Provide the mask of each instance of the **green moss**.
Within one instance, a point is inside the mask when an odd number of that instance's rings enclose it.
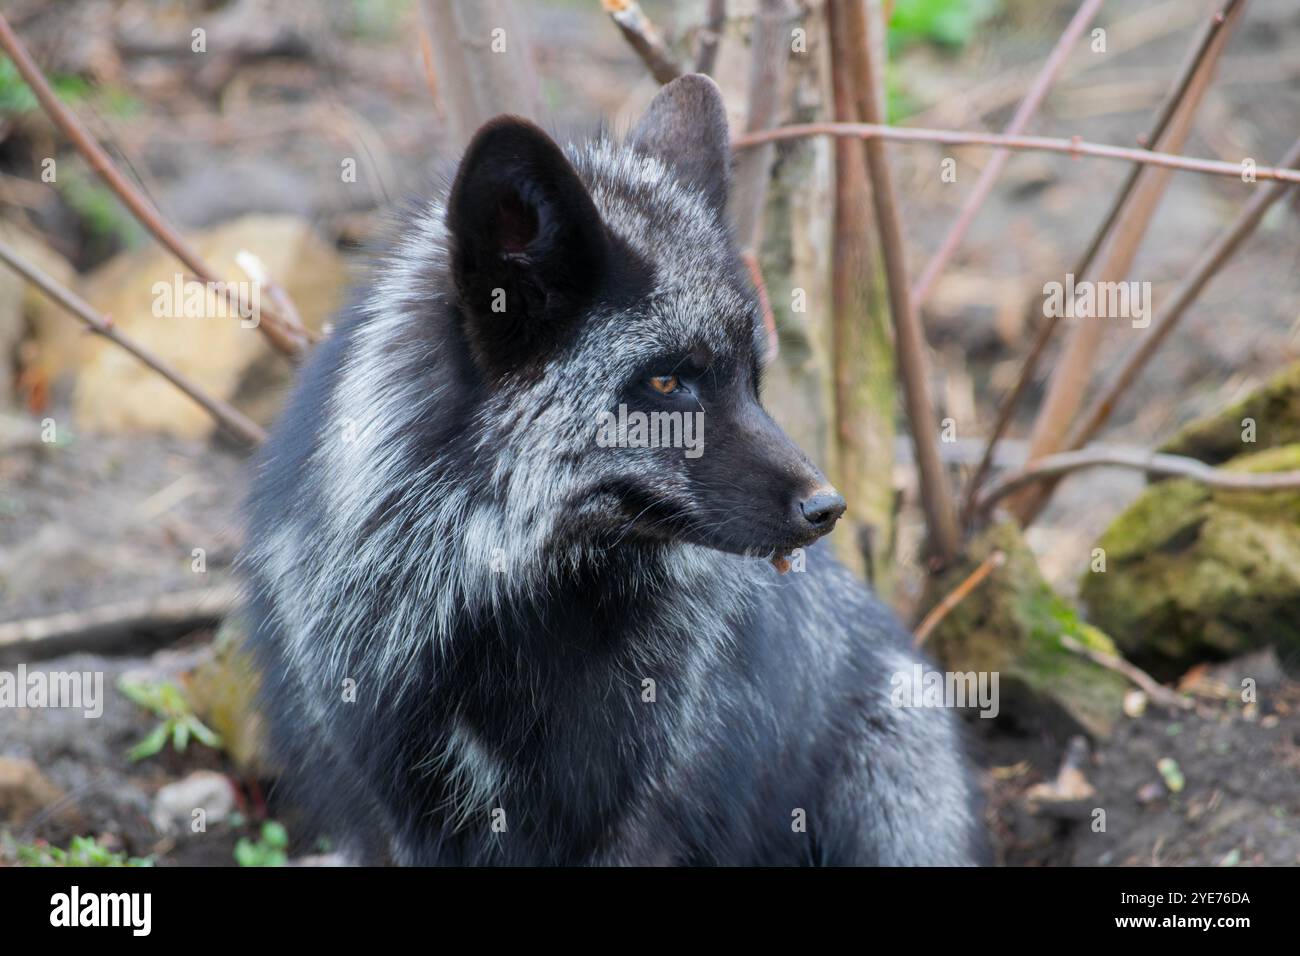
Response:
[[[1291,650],[1300,649],[1300,491],[1209,490],[1187,479],[1157,482],[1112,523],[1098,543],[1107,553],[1107,571],[1085,574],[1080,587],[1091,617],[1126,651],[1184,664],[1209,655],[1236,655],[1271,642]],[[1262,472],[1300,468],[1300,444],[1269,449],[1236,459],[1228,467],[1233,471]]]
[[[931,584],[931,603],[957,586],[993,549],[1002,550],[1007,560],[948,614],[935,631],[930,645],[945,666],[952,670],[999,671],[1003,712],[1024,717],[1046,709],[1095,735],[1107,735],[1121,711],[1122,698],[1126,685],[1122,678],[1063,647],[1060,637],[1067,634],[1086,646],[1114,654],[1115,646],[1103,632],[1083,621],[1072,606],[1053,591],[1042,577],[1034,558],[1012,523],[992,526],[973,541],[966,560]]]
[[[1162,447],[1160,451],[1192,457],[1213,464],[1219,464],[1235,457],[1247,450],[1272,448],[1300,443],[1300,363],[1296,363],[1277,375],[1255,392],[1216,415],[1190,423]],[[1244,444],[1242,420],[1254,419],[1256,445]]]

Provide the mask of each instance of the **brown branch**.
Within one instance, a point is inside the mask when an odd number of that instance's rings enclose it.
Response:
[[[1061,645],[1071,652],[1083,657],[1102,667],[1119,674],[1140,688],[1156,704],[1167,709],[1184,710],[1194,707],[1194,701],[1161,685],[1143,671],[1124,659],[1087,646],[1069,635],[1061,634],[1060,639]]]
[[[867,122],[860,124],[812,124],[822,130],[872,130],[864,145],[895,337],[898,364],[916,456],[922,505],[925,514],[931,552],[942,564],[956,556],[960,543],[955,511],[944,466],[939,454],[934,407],[929,388],[924,331],[910,301],[901,222],[891,171],[879,131],[893,128],[882,125],[883,63],[875,62],[884,49],[883,38],[872,35],[884,25],[880,10],[867,11],[866,0],[846,0],[844,15],[848,43],[861,55],[855,57],[858,114]],[[749,135],[776,137],[796,127]]]
[[[184,237],[162,218],[158,211],[139,189],[119,172],[108,155],[76,116],[57,96],[26,48],[0,13],[0,45],[13,61],[17,69],[52,122],[64,133],[93,169],[143,226],[196,276],[220,289],[237,312],[242,308],[236,285],[220,282],[215,273],[190,245]],[[274,311],[262,308],[258,326],[276,348],[286,355],[298,357],[317,336],[303,327],[293,327]]]
[[[1191,268],[1165,308],[1157,313],[1147,334],[1081,415],[1063,445],[1069,450],[1080,449],[1094,438],[1108,420],[1124,394],[1132,385],[1155,353],[1175,328],[1188,308],[1222,267],[1228,262],[1258,225],[1269,208],[1288,192],[1289,184],[1274,183],[1257,192]],[[1057,482],[1053,481],[1043,487],[1043,498],[1037,509],[1026,516],[1027,522],[1034,520]],[[1300,138],[1291,147],[1283,161],[1287,163],[1300,162]]]
[[[1141,470],[1149,474],[1188,478],[1216,489],[1257,492],[1300,489],[1300,471],[1261,473],[1234,472],[1210,466],[1193,458],[1112,447],[1090,447],[1049,455],[1036,459],[1017,472],[1003,476],[990,483],[979,497],[978,509],[985,512],[1000,499],[1022,488],[1082,469],[1094,467],[1120,467]]]
[[[247,445],[257,446],[265,440],[266,434],[259,426],[236,409],[223,401],[206,393],[197,383],[145,348],[120,333],[111,321],[93,309],[90,305],[20,256],[4,242],[0,240],[0,259],[15,271],[80,320],[96,333],[117,344],[172,383],[210,414],[218,423]]]
[[[704,23],[700,31],[698,48],[694,68],[694,72],[712,75],[714,69],[719,45],[726,23],[726,0],[709,0]]]
[[[947,263],[962,241],[1012,152],[1002,147],[992,154],[955,222],[923,270],[912,289],[913,307],[920,309]],[[1080,36],[1094,18],[1104,0],[1084,0],[1057,41],[1016,112],[1003,131],[1004,135],[1013,136],[1023,131],[1044,100],[1052,84]]]
[[[977,566],[975,570],[937,604],[924,618],[915,630],[913,646],[919,648],[943,619],[996,569],[1003,566],[1006,561],[1006,554],[1000,550],[994,550]]]
[[[762,271],[756,255],[751,251],[743,251],[741,256],[748,270],[757,294],[767,340],[766,348],[763,358],[763,364],[768,365],[777,358],[779,347],[779,341],[774,316]]]
[[[740,134],[732,139],[733,149],[744,150],[773,142],[817,136],[850,136],[870,141],[930,142],[948,145],[971,145],[1008,148],[1015,150],[1041,151],[1124,161],[1185,171],[1239,178],[1244,170],[1241,164],[1088,142],[1078,139],[1018,136],[950,130],[923,129],[867,123],[858,124],[819,122],[782,126],[771,130]],[[1257,179],[1300,183],[1300,168],[1259,167],[1254,171]]]
[[[100,651],[105,643],[120,639],[123,635],[194,629],[219,621],[236,606],[238,596],[235,588],[223,585],[190,590],[148,598],[124,601],[82,610],[0,623],[0,654],[7,656],[16,653],[24,660],[78,651]]]
[[[657,29],[635,0],[601,0],[602,5],[632,48],[642,60],[656,81],[664,85],[682,74],[682,70]]]
[[[1101,321],[1076,322],[1070,329],[1060,355],[1055,364],[1044,399],[1038,409],[1030,437],[1030,459],[1062,450],[1068,432],[1078,415],[1095,370],[1096,360],[1107,325]],[[1116,282],[1126,279],[1172,175],[1167,169],[1142,169],[1139,181],[1116,218],[1112,234],[1107,237],[1099,264],[1086,274],[1087,281]],[[1228,9],[1223,26],[1205,47],[1181,98],[1172,107],[1165,131],[1156,147],[1167,152],[1180,152],[1190,132],[1197,112],[1214,77],[1218,61],[1246,6],[1239,2]],[[1044,488],[1035,487],[1008,503],[1008,508],[1023,524],[1045,504]]]
[[[789,47],[787,26],[794,11],[787,0],[760,0],[753,22],[747,95],[746,132],[768,130],[778,121],[783,95]],[[762,217],[768,190],[774,147],[769,146],[736,157],[729,207],[733,217],[737,241],[741,249],[755,250],[760,242]]]
[[[977,494],[992,465],[995,447],[1002,439],[1022,399],[1036,375],[1041,359],[1061,320],[1061,316],[1054,315],[1041,325],[1029,352],[1022,363],[1015,384],[1001,403],[981,460],[967,483],[964,499],[962,523],[967,524],[974,509]],[[1222,11],[1204,21],[1165,99],[1156,112],[1151,127],[1139,137],[1139,141],[1149,152],[1163,138],[1180,102],[1186,97],[1200,66],[1212,48],[1214,39],[1227,21]],[[1072,272],[1076,277],[1088,274],[1102,246],[1128,202],[1144,168],[1140,163],[1134,165]],[[1228,0],[1223,11],[1231,12],[1239,0]]]

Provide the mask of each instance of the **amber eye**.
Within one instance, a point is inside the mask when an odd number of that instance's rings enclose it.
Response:
[[[657,376],[650,378],[649,382],[652,388],[661,393],[666,395],[677,391],[679,387],[679,381],[677,376]]]

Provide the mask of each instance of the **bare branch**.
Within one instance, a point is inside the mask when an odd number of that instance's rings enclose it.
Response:
[[[1087,646],[1071,636],[1064,634],[1059,636],[1061,644],[1066,649],[1124,677],[1137,686],[1154,702],[1165,709],[1178,710],[1186,710],[1195,706],[1193,700],[1160,684],[1139,668],[1124,659]]]
[[[726,23],[726,0],[709,0],[704,23],[701,28],[694,71],[698,73],[713,74],[719,45]]]
[[[1128,355],[1119,369],[1083,413],[1063,444],[1070,450],[1082,448],[1101,430],[1125,393],[1206,286],[1253,232],[1269,208],[1289,191],[1289,184],[1273,183],[1255,194],[1233,221],[1200,257],[1177,288],[1166,307],[1157,314],[1141,343]],[[1033,521],[1057,483],[1053,481],[1043,486],[1043,494],[1037,508],[1026,516],[1026,521]],[[1300,138],[1291,147],[1283,161],[1288,164],[1300,162]]]
[[[630,45],[642,60],[653,76],[661,84],[665,84],[681,75],[682,70],[657,29],[635,0],[601,0],[602,5]]]
[[[1062,450],[1068,432],[1079,412],[1094,371],[1098,351],[1107,326],[1104,322],[1087,321],[1075,323],[1070,329],[1061,354],[1054,366],[1045,396],[1037,412],[1030,439],[1030,458]],[[1172,175],[1170,170],[1146,168],[1139,173],[1139,181],[1125,201],[1105,244],[1100,262],[1086,274],[1087,281],[1116,282],[1126,279]],[[1190,133],[1198,109],[1213,80],[1218,63],[1236,22],[1244,12],[1245,3],[1236,3],[1227,14],[1223,26],[1205,48],[1181,99],[1177,99],[1157,148],[1179,153]],[[1021,493],[1007,506],[1023,524],[1046,503],[1041,487]]]
[[[20,74],[54,124],[67,136],[93,169],[148,231],[195,275],[222,291],[237,310],[241,307],[235,285],[221,282],[216,274],[180,234],[166,221],[140,190],[119,172],[108,155],[75,115],[56,95],[24,45],[0,13],[0,45],[13,61]],[[291,357],[298,357],[310,342],[319,338],[314,333],[300,326],[293,327],[273,310],[262,308],[258,327],[278,350]]]
[[[1023,397],[1034,379],[1042,357],[1060,322],[1060,316],[1052,316],[1040,328],[1031,347],[1022,364],[1015,384],[1000,404],[994,425],[988,438],[984,454],[967,484],[963,509],[963,525],[967,523],[975,505],[976,495],[992,464],[995,446],[1001,441]],[[1227,21],[1221,13],[1204,21],[1161,107],[1157,110],[1151,128],[1139,137],[1139,142],[1150,151],[1162,139],[1179,103],[1183,101],[1200,66],[1212,48],[1214,39]],[[1140,179],[1144,166],[1135,164],[1072,272],[1076,277],[1087,274]],[[1229,0],[1223,9],[1230,12],[1239,0]]]
[[[920,321],[911,305],[900,216],[890,168],[880,136],[866,138],[866,158],[895,335],[898,364],[916,456],[923,509],[926,517],[931,553],[945,564],[956,556],[960,543],[955,510],[944,466],[938,451],[938,436],[928,378],[926,343]],[[858,113],[866,122],[862,124],[815,124],[823,129],[884,130],[882,101],[883,65],[875,62],[884,44],[876,45],[873,30],[883,30],[883,15],[877,7],[868,12],[866,0],[845,0],[844,21],[849,43],[857,52],[855,81]]]
[[[1124,161],[1191,172],[1240,178],[1243,172],[1242,164],[1087,142],[1080,139],[1017,136],[949,130],[924,129],[865,123],[858,124],[820,122],[782,126],[771,130],[740,134],[732,139],[733,149],[744,150],[773,142],[821,135],[857,137],[866,140],[886,140],[904,142],[930,142],[948,145],[973,145],[1059,153],[1075,157],[1086,156]],[[1253,172],[1257,179],[1300,183],[1300,168],[1257,167]]]
[[[768,130],[777,122],[782,102],[788,56],[788,24],[794,12],[787,0],[761,0],[754,17],[750,55],[750,69],[748,85],[746,131]],[[760,241],[762,215],[767,196],[774,147],[767,146],[737,157],[729,203],[739,245],[743,249],[755,249]]]
[[[920,309],[938,277],[961,242],[1011,154],[1010,149],[1002,148],[993,152],[954,224],[922,271],[912,290],[913,307]],[[1016,112],[1004,130],[1004,135],[1013,136],[1023,131],[1044,100],[1054,80],[1080,36],[1094,18],[1104,0],[1084,0],[1053,48]]]
[[[124,635],[162,631],[190,630],[218,622],[237,605],[237,590],[228,586],[216,586],[97,606],[88,609],[0,623],[0,654],[19,654],[25,660],[78,651],[100,651],[105,643],[120,639]]]
[[[1006,564],[1006,554],[1000,550],[994,550],[977,566],[975,570],[947,595],[928,613],[915,630],[913,641],[913,647],[921,647],[932,632],[945,617],[997,568]]]
[[[532,49],[511,0],[422,0],[422,23],[427,32],[429,60],[425,80],[436,85],[437,99],[444,108],[455,138],[464,144],[482,124],[504,111],[536,120],[542,113]],[[507,34],[495,32],[507,25],[513,25]],[[497,37],[505,46],[497,46]]]
[[[4,242],[0,240],[0,259],[94,331],[120,346],[168,380],[203,408],[223,427],[247,445],[257,446],[265,440],[266,434],[259,426],[236,409],[223,401],[206,393],[197,383],[145,348],[120,333],[108,319],[93,309],[90,305],[20,256]]]
[[[1157,475],[1189,478],[1213,488],[1252,492],[1300,489],[1300,471],[1261,473],[1235,472],[1213,467],[1189,457],[1110,447],[1090,447],[1041,457],[1026,465],[1022,470],[1001,477],[990,483],[979,497],[978,510],[984,513],[1003,497],[1025,487],[1082,469],[1096,467],[1120,467],[1134,469]]]

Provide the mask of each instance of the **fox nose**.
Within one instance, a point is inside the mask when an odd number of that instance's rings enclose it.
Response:
[[[816,490],[809,496],[799,502],[800,512],[804,520],[812,529],[823,533],[829,531],[846,510],[846,503],[842,496],[832,488],[827,487]]]

